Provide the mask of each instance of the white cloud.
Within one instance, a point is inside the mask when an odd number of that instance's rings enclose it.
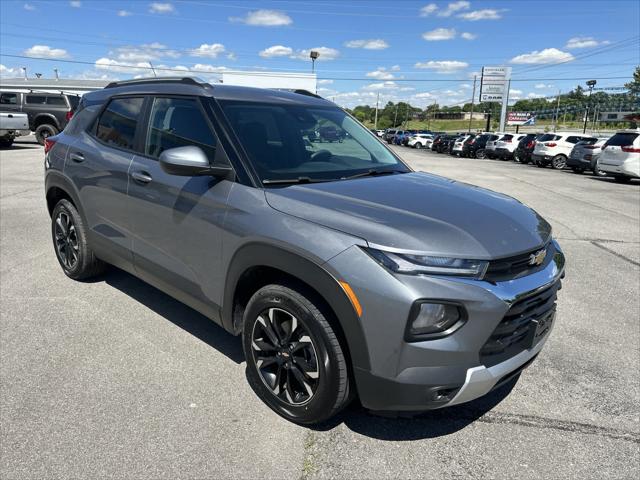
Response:
[[[458,71],[466,68],[470,65],[467,62],[455,61],[448,60],[450,61],[437,61],[419,62],[415,64],[415,68],[433,70],[437,73],[450,73]]]
[[[310,59],[310,52],[315,51],[319,53],[319,57],[317,61],[323,60],[327,61],[336,59],[340,53],[338,50],[332,48],[321,46],[323,47],[319,47],[308,49],[297,50],[290,58],[295,59],[304,60],[306,61]]]
[[[423,39],[429,41],[438,41],[449,40],[455,38],[456,34],[456,29],[438,28],[428,32],[423,33],[422,36]]]
[[[128,73],[138,73],[142,71],[148,71],[151,75],[150,64],[147,62],[135,62],[137,63],[124,62],[105,57],[101,57],[95,61],[95,68],[99,70],[107,70],[115,72]]]
[[[466,10],[470,8],[470,2],[462,0],[460,1],[456,1],[448,4],[447,8],[445,10],[441,10],[436,14],[441,17],[448,17],[461,10]]]
[[[149,5],[149,12],[156,14],[165,14],[174,13],[175,10],[173,5],[170,3],[166,3],[154,2]]]
[[[534,88],[539,89],[544,89],[553,88],[553,86],[554,85],[550,84],[539,83],[534,85]]]
[[[81,8],[82,4],[82,2],[78,0],[73,0],[69,2],[70,6],[74,8]]]
[[[390,81],[384,81],[386,82],[377,83],[373,83],[366,86],[362,87],[363,90],[373,91],[380,90],[393,90],[398,89],[398,86],[396,82]]]
[[[261,9],[262,10],[249,11],[245,17],[229,17],[229,21],[243,23],[254,26],[285,26],[293,23],[292,19],[284,12],[280,11]]]
[[[413,91],[416,89],[413,87],[400,87],[398,90],[402,92]]]
[[[34,57],[55,58],[68,58],[69,56],[67,51],[63,49],[56,48],[52,48],[46,45],[34,45],[28,49],[23,52],[26,56]]]
[[[37,8],[33,5],[28,3],[25,3],[23,6],[24,10],[31,11],[35,11],[36,9]]]
[[[119,10],[117,13],[118,16],[122,17],[126,17],[132,15],[132,12],[125,10]]]
[[[527,98],[533,99],[534,98],[542,98],[545,96],[535,92],[531,92],[527,94]]]
[[[398,65],[394,65],[389,69],[392,71],[398,71],[402,68]]]
[[[516,56],[510,60],[511,63],[520,64],[543,64],[560,62],[573,60],[574,58],[570,53],[559,50],[555,48],[549,48],[539,51],[532,51],[532,52]]]
[[[597,47],[597,46],[609,44],[609,41],[599,41],[591,37],[573,37],[568,40],[565,46],[566,49],[576,49]]]
[[[380,80],[391,80],[395,78],[394,75],[385,68],[381,67],[379,67],[375,70],[370,72],[365,73],[367,77],[374,78]]]
[[[321,79],[317,81],[317,83],[323,85],[328,84],[332,84],[335,82],[331,79]]]
[[[438,6],[436,4],[432,3],[425,6],[420,9],[420,16],[425,17],[430,15],[438,10]]]
[[[233,61],[237,60],[237,56],[234,52],[230,52],[226,54],[226,58]]]
[[[354,40],[346,42],[345,45],[348,48],[360,48],[370,50],[380,50],[385,49],[389,47],[388,43],[382,39],[368,39],[364,40]]]
[[[118,47],[115,51],[109,52],[109,55],[115,56],[116,60],[123,62],[146,62],[158,60],[162,58],[176,58],[180,57],[180,53],[174,50],[169,49],[164,45],[157,42],[147,44],[143,44],[138,46],[128,46]]]
[[[289,56],[293,54],[293,50],[292,48],[280,45],[274,45],[263,50],[259,52],[259,56],[265,58],[280,57]]]
[[[463,32],[460,37],[466,40],[473,40],[477,38],[477,35],[469,32]]]
[[[502,18],[501,11],[494,9],[484,9],[475,11],[468,12],[457,15],[461,19],[470,21],[491,20],[497,20]]]
[[[21,69],[17,68],[9,68],[2,64],[0,64],[0,77],[10,78],[13,77],[22,76],[22,72]]]
[[[212,44],[202,44],[198,47],[194,49],[189,50],[189,54],[192,56],[201,57],[216,58],[221,54],[225,52],[225,45],[218,43]]]
[[[518,95],[522,95],[523,93],[523,91],[518,89],[510,89],[509,91],[509,95],[511,96]]]
[[[473,87],[469,84],[460,84],[460,88],[465,89],[470,89]]]
[[[215,66],[208,64],[200,64],[198,63],[193,66],[191,70],[196,72],[196,74],[205,72],[210,73],[221,73],[229,68],[222,66]]]

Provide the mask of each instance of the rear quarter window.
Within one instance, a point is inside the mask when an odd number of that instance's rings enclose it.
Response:
[[[98,120],[95,133],[96,137],[101,141],[109,145],[130,150],[135,150],[135,136],[136,128],[138,124],[144,99],[141,97],[134,97],[130,98],[117,98],[112,100],[101,114]]]
[[[46,96],[42,95],[26,95],[26,99],[25,100],[27,104],[45,104],[46,102]]]
[[[606,143],[609,146],[624,146],[633,145],[636,139],[638,138],[639,134],[630,132],[624,132],[622,133],[617,133],[610,138]]]
[[[67,104],[64,97],[60,96],[48,96],[46,100],[46,104],[48,105],[61,106],[67,106]]]

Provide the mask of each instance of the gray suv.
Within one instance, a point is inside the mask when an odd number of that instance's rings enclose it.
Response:
[[[564,272],[564,257],[547,224],[538,214],[511,197],[411,169],[370,132],[339,107],[310,93],[205,84],[192,78],[120,81],[84,96],[73,119],[62,133],[45,141],[46,195],[56,256],[66,275],[79,281],[100,274],[108,263],[135,275],[204,314],[231,333],[242,336],[249,382],[259,397],[277,413],[299,424],[315,423],[331,417],[356,396],[366,409],[416,412],[472,401],[518,375],[542,349],[554,323],[556,298]],[[343,137],[343,143],[310,142],[309,134],[329,126]]]

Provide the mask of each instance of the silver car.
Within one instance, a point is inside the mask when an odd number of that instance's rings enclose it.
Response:
[[[303,425],[330,418],[357,396],[364,407],[377,411],[421,411],[472,401],[514,378],[540,353],[554,325],[557,294],[566,262],[549,224],[534,211],[509,196],[413,170],[344,110],[314,94],[207,84],[191,78],[160,78],[117,82],[85,95],[68,128],[45,143],[45,188],[54,252],[63,271],[70,279],[83,280],[99,275],[111,264],[138,277],[210,318],[226,331],[242,337],[248,381],[258,396],[279,415]],[[309,133],[329,124],[345,141],[316,144],[305,140]]]
[[[572,150],[567,160],[567,166],[573,170],[573,172],[580,174],[587,170],[592,171],[595,175],[602,176],[607,175],[599,169],[597,165],[597,160],[602,150],[602,146],[606,143],[609,137],[601,138],[596,138],[594,137],[579,141]]]

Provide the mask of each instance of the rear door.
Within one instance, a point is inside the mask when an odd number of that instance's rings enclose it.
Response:
[[[70,177],[78,190],[88,226],[91,244],[103,259],[124,268],[130,265],[132,260],[132,240],[128,218],[128,203],[127,192],[129,181],[129,169],[137,148],[137,138],[144,97],[134,96],[112,98],[97,117],[94,125],[87,131],[79,132],[75,141],[70,143],[65,164],[65,174]]]
[[[211,119],[198,97],[155,96],[150,98],[146,108],[144,140],[141,152],[135,156],[130,170],[129,207],[133,236],[134,263],[137,273],[144,279],[213,317],[218,318],[217,308],[222,294],[223,278],[221,270],[222,227],[227,210],[227,201],[233,182],[209,176],[177,176],[166,173],[160,166],[159,157],[162,152],[171,148],[194,145],[202,149],[211,162],[228,163],[222,147],[218,143]]]

